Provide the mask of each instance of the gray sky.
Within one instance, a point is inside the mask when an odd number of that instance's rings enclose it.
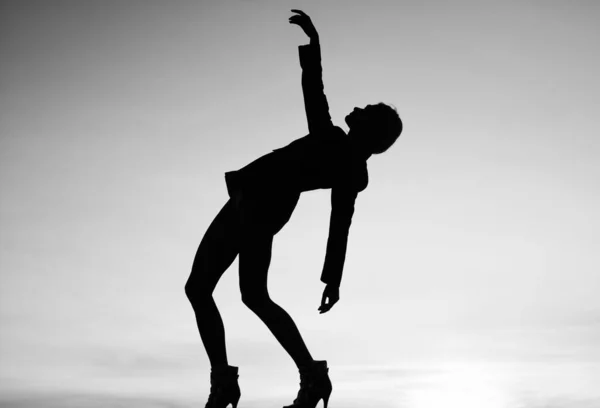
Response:
[[[325,254],[330,206],[329,190],[304,193],[289,223],[276,238],[269,280],[270,295],[295,318],[314,358],[329,360],[337,401],[364,406],[353,393],[372,399],[380,388],[395,389],[380,406],[416,408],[450,407],[546,407],[592,407],[600,398],[593,384],[600,380],[600,274],[600,149],[599,6],[596,2],[534,2],[272,1],[207,2],[15,1],[0,5],[0,403],[23,407],[53,404],[46,392],[56,393],[57,406],[107,406],[128,395],[146,395],[150,400],[129,401],[129,405],[185,406],[203,399],[208,390],[208,363],[184,289],[195,251],[208,225],[228,198],[222,175],[306,134],[297,46],[308,42],[300,28],[287,22],[293,7],[310,14],[321,36],[325,88],[334,123],[348,130],[342,118],[355,107],[383,101],[395,105],[404,122],[404,132],[392,150],[369,159],[370,185],[357,199],[339,302],[328,314],[318,315],[323,285],[319,280]],[[214,292],[225,323],[230,364],[239,365],[244,399],[250,407],[263,401],[290,403],[298,389],[296,367],[259,319],[240,302],[236,260]],[[43,396],[23,400],[20,391]],[[64,398],[82,394],[85,403]]]

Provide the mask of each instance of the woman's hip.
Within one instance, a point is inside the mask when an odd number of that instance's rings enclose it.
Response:
[[[239,190],[234,193],[232,199],[234,206],[238,212],[242,226],[246,229],[254,230],[259,229],[273,235],[277,234],[290,219],[299,199],[300,193],[288,193],[262,194]]]

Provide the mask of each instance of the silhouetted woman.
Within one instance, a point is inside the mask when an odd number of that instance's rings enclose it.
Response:
[[[212,296],[216,283],[239,254],[239,279],[242,301],[264,322],[298,367],[301,381],[297,397],[289,407],[312,408],[322,399],[326,408],[332,388],[326,360],[314,361],[292,318],[270,298],[267,288],[267,277],[271,256],[273,238],[289,220],[302,192],[318,189],[331,189],[331,213],[326,255],[320,281],[326,284],[319,309],[324,314],[339,300],[339,290],[346,251],[348,234],[357,195],[366,188],[368,183],[367,160],[371,155],[383,153],[396,141],[402,130],[402,123],[395,109],[382,103],[354,109],[345,119],[350,130],[348,134],[332,124],[323,88],[319,36],[308,15],[299,10],[293,10],[289,22],[299,25],[310,38],[309,44],[299,46],[299,55],[302,72],[302,84],[309,134],[282,148],[272,151],[239,170],[225,173],[225,181],[230,198],[210,225],[199,246],[185,290],[194,310],[199,331],[211,365],[211,391],[205,408],[223,408],[231,404],[236,408],[240,395],[237,367],[228,365],[223,322]]]

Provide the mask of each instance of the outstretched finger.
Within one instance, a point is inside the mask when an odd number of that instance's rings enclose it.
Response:
[[[307,16],[307,14],[301,10],[297,9],[291,9],[291,11],[299,14],[305,16]]]

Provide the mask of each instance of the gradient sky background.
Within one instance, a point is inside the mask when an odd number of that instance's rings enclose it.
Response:
[[[355,107],[383,101],[396,106],[405,124],[404,133],[390,152],[369,159],[370,185],[358,198],[350,236],[340,302],[326,315],[317,314],[323,287],[319,278],[324,259],[330,208],[329,190],[304,193],[292,218],[276,238],[268,285],[273,298],[294,317],[315,359],[328,359],[334,384],[331,407],[470,408],[600,407],[600,251],[600,78],[600,4],[592,1],[567,2],[237,1],[107,1],[11,1],[0,5],[0,405],[4,407],[176,407],[199,406],[207,401],[209,366],[184,289],[199,240],[228,197],[222,175],[306,134],[297,46],[308,42],[300,28],[287,22],[293,7],[309,13],[321,36],[325,87],[334,123],[348,130],[342,118]],[[260,320],[240,302],[236,261],[222,278],[214,294],[225,322],[230,364],[240,366],[241,407],[279,406],[292,402],[300,381],[294,364]]]

